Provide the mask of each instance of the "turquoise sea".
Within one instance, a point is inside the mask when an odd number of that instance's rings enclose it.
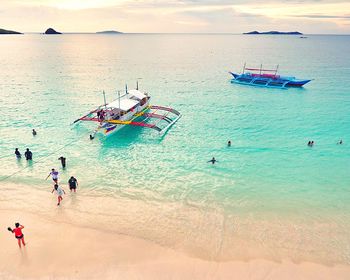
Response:
[[[75,218],[87,213],[88,218],[75,221],[98,227],[112,223],[111,230],[140,237],[208,259],[221,260],[259,258],[263,257],[276,260],[315,261],[326,263],[350,263],[350,36],[309,35],[307,39],[291,36],[125,34],[120,35],[70,34],[60,36],[28,35],[18,36],[1,35],[0,40],[0,111],[2,118],[0,125],[0,181],[0,190],[7,183],[21,183],[40,190],[47,189],[51,182],[43,180],[52,167],[58,167],[64,183],[73,174],[79,179],[81,194],[80,203],[74,204]],[[103,103],[102,91],[106,91],[107,101],[115,99],[117,90],[123,90],[126,82],[133,89],[138,79],[141,90],[147,91],[152,97],[152,104],[170,106],[181,112],[183,116],[162,138],[153,130],[135,127],[128,127],[108,138],[100,136],[90,141],[88,135],[96,127],[88,122],[72,126],[74,120]],[[240,71],[245,62],[250,66],[280,67],[280,74],[315,79],[302,89],[270,89],[231,84],[228,71]],[[24,160],[17,162],[13,153],[17,146],[23,154],[27,146],[33,151],[34,162],[30,165]],[[63,172],[57,159],[61,154],[67,158],[67,169]],[[29,211],[45,211],[32,200]],[[207,163],[214,155],[219,162],[214,165]],[[308,140],[316,141],[313,148],[307,146]],[[31,128],[37,129],[38,136],[32,137]],[[232,140],[232,147],[227,147],[227,140]],[[336,145],[341,138],[344,144]]]

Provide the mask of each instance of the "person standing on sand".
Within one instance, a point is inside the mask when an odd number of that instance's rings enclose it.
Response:
[[[35,136],[37,135],[37,133],[35,129],[32,129],[32,135]]]
[[[76,192],[76,189],[78,185],[78,183],[77,179],[73,176],[72,175],[68,182],[71,193],[72,191]]]
[[[66,193],[65,192],[61,187],[56,184],[54,186],[54,190],[53,188],[52,193],[55,191],[58,197],[58,203],[57,205],[58,207],[63,199],[62,195]]]
[[[52,177],[52,179],[56,185],[58,182],[58,177],[59,173],[60,172],[56,171],[53,167],[51,171],[49,174],[46,178],[45,180],[47,180],[51,175]]]
[[[15,237],[18,241],[19,248],[21,248],[21,241],[24,247],[26,244],[24,240],[24,236],[22,232],[22,230],[24,227],[25,226],[18,224],[20,223],[16,223],[15,226],[17,228],[13,229],[12,230],[9,226],[8,229],[9,231],[15,234]]]

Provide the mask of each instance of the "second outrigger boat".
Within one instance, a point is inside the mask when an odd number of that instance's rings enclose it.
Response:
[[[120,93],[117,99],[107,104],[106,101],[105,94],[103,91],[104,99],[104,104],[98,107],[84,116],[74,121],[74,123],[82,121],[88,121],[97,122],[99,125],[90,137],[92,140],[97,132],[101,132],[103,135],[108,136],[116,132],[127,125],[144,127],[153,129],[163,134],[182,116],[177,110],[162,106],[150,105],[150,96],[145,92],[140,91],[137,84],[137,88],[129,91],[126,86],[125,94],[121,96]],[[151,119],[156,119],[158,120],[154,123],[147,122]],[[162,121],[165,124],[161,124]]]
[[[293,87],[302,87],[312,80],[306,79],[298,79],[294,77],[286,76],[282,76],[277,74],[278,70],[278,64],[276,68],[272,70],[268,69],[263,69],[261,64],[260,68],[246,68],[246,64],[244,64],[243,71],[240,75],[232,72],[228,72],[233,76],[232,82],[241,84],[257,86],[266,87],[282,88]]]

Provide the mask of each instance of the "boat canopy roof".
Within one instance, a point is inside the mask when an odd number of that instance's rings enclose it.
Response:
[[[131,90],[130,91],[129,89],[128,94],[133,96],[140,100],[146,97],[147,97],[144,93],[138,90],[134,89]]]
[[[136,100],[131,99],[127,98],[121,98],[120,101],[120,103],[118,99],[106,105],[107,108],[112,108],[110,109],[117,108],[115,109],[121,108],[119,109],[123,111],[127,111],[129,110],[138,104],[140,103]],[[126,97],[125,95],[124,97]]]

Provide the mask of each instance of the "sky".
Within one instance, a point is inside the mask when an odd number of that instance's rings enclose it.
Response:
[[[105,30],[115,30],[124,32],[147,33],[240,33],[254,30],[263,31],[275,30],[284,31],[298,31],[308,34],[350,34],[350,0],[214,0],[0,0],[0,28],[8,29],[23,32],[44,32],[48,27],[52,27],[61,32],[93,32]]]

